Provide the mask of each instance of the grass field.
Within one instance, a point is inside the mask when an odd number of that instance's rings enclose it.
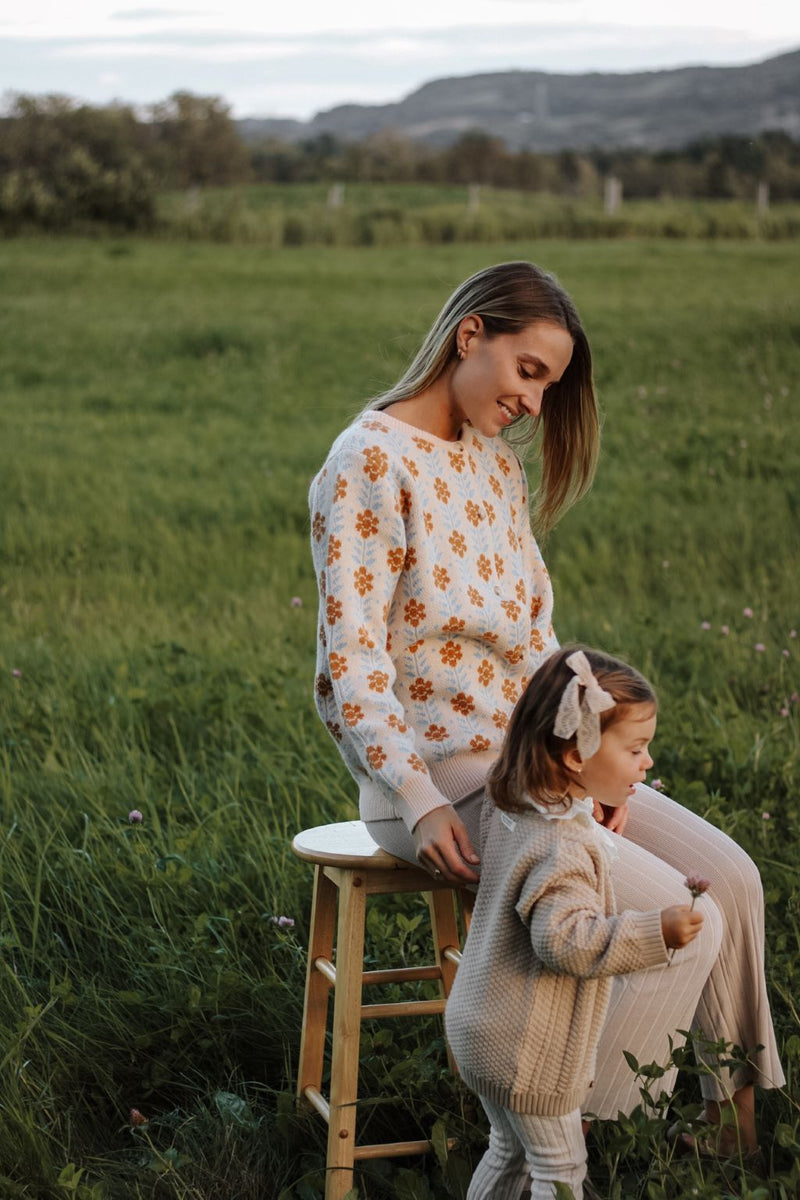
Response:
[[[293,1099],[311,877],[287,850],[296,828],[353,815],[353,790],[311,703],[316,614],[305,495],[331,439],[368,396],[395,378],[453,284],[488,261],[530,256],[558,274],[576,299],[592,341],[605,424],[601,465],[593,493],[564,519],[545,547],[555,582],[557,631],[627,656],[650,675],[662,695],[655,770],[667,790],[732,833],[760,863],[767,896],[768,979],[788,1088],[762,1097],[762,1138],[771,1173],[763,1185],[711,1166],[669,1161],[661,1108],[592,1135],[591,1172],[611,1197],[794,1197],[800,1185],[800,896],[798,790],[800,709],[800,439],[796,414],[800,356],[797,242],[558,242],[358,249],[63,240],[0,243],[0,377],[3,387],[0,580],[0,946],[0,1195],[5,1199],[313,1200],[323,1193],[324,1136],[318,1119],[295,1114]],[[364,1037],[363,1093],[387,1098],[363,1115],[369,1138],[427,1136],[437,1121],[462,1140],[451,1157],[366,1167],[358,1182],[369,1200],[460,1197],[484,1138],[472,1101],[447,1072],[438,1024],[422,1022],[405,1032],[378,1027]],[[370,916],[370,950],[375,960],[415,955],[420,934],[412,903]],[[697,1082],[687,1068],[680,1107],[692,1113]],[[131,1107],[150,1119],[132,1129]]]
[[[655,200],[626,199],[614,215],[606,214],[601,196],[569,196],[481,186],[477,191],[461,185],[358,183],[340,185],[339,204],[331,207],[332,185],[320,183],[242,185],[162,194],[157,205],[159,228],[167,236],[271,246],[291,245],[380,246],[495,242],[512,239],[665,237],[671,239],[741,239],[774,240],[798,237],[800,233],[800,204],[780,202],[759,215],[754,202],[663,197]]]

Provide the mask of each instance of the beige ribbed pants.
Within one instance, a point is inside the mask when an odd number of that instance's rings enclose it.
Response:
[[[465,1200],[519,1200],[525,1184],[530,1182],[530,1200],[555,1200],[555,1182],[569,1184],[575,1200],[582,1200],[587,1158],[586,1143],[582,1130],[580,1109],[557,1118],[515,1113],[480,1097],[490,1123],[489,1145],[474,1173]]]
[[[720,1101],[748,1082],[767,1088],[783,1085],[785,1081],[779,1060],[764,979],[764,908],[760,877],[754,862],[732,839],[695,814],[643,784],[630,802],[630,817],[624,836],[616,839],[618,855],[611,868],[618,909],[650,910],[690,902],[683,880],[688,873],[710,879],[710,890],[696,901],[706,918],[700,935],[689,946],[676,951],[670,964],[614,978],[608,1014],[599,1045],[595,1082],[586,1099],[584,1110],[606,1120],[631,1111],[641,1100],[638,1081],[624,1058],[623,1051],[632,1053],[640,1064],[667,1063],[670,1037],[680,1030],[700,1030],[706,1040],[732,1042],[747,1051],[749,1066],[734,1073],[714,1067],[714,1072],[701,1078],[702,1095]],[[400,819],[367,823],[373,838],[392,854],[414,862],[413,841]],[[482,790],[454,803],[477,848]],[[672,1091],[677,1071],[673,1067],[656,1085],[656,1091]]]

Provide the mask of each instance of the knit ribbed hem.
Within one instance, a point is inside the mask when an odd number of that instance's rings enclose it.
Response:
[[[435,809],[456,801],[483,785],[487,775],[497,756],[496,749],[479,753],[460,753],[430,765],[427,773],[412,773],[402,793],[384,793],[371,779],[360,780],[359,811],[362,820],[373,821],[401,818],[411,833],[420,819]]]
[[[662,965],[669,960],[669,954],[663,938],[660,909],[636,914],[643,968]]]
[[[591,1087],[590,1081],[565,1093],[552,1094],[529,1092],[520,1093],[504,1087],[475,1075],[460,1068],[461,1077],[470,1089],[488,1100],[516,1113],[540,1116],[563,1116],[579,1108],[583,1108]]]

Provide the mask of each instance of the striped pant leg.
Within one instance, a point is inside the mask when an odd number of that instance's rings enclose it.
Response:
[[[699,997],[695,1023],[711,1041],[723,1040],[744,1048],[751,1065],[731,1071],[723,1069],[701,1079],[704,1097],[720,1101],[745,1084],[754,1083],[765,1088],[783,1086],[785,1079],[780,1062],[767,993],[764,966],[764,898],[759,872],[753,861],[735,841],[702,818],[643,784],[631,802],[626,838],[649,851],[677,871],[682,880],[688,874],[698,874],[710,880],[710,890],[696,904],[707,906],[710,897],[722,916],[721,946]],[[683,889],[682,902],[687,902],[687,892]]]
[[[586,1149],[579,1110],[563,1116],[547,1117],[514,1113],[481,1097],[481,1102],[490,1120],[490,1144],[472,1179],[466,1200],[519,1200],[529,1182],[531,1200],[552,1200],[555,1195],[554,1182],[561,1182],[570,1186],[576,1200],[581,1200],[583,1180],[586,1176]]]

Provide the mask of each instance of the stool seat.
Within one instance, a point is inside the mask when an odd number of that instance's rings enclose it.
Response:
[[[435,878],[422,868],[391,855],[376,844],[362,821],[352,820],[303,830],[292,840],[292,850],[300,859],[314,864],[314,884],[297,1089],[298,1099],[314,1108],[328,1123],[325,1200],[342,1200],[352,1189],[354,1161],[417,1154],[432,1149],[429,1140],[356,1145],[356,1112],[358,1097],[358,1059],[361,1021],[443,1013],[461,955],[455,900],[457,894],[463,929],[467,930],[474,892],[455,888],[442,878]],[[367,896],[421,892],[428,897],[436,963],[365,971],[363,962]],[[425,981],[439,982],[440,998],[364,1004],[362,994],[363,986]],[[329,1100],[321,1094],[330,991],[334,991]]]
[[[416,865],[395,857],[377,845],[369,833],[364,822],[359,820],[351,820],[307,829],[297,834],[292,842],[292,850],[296,856],[306,861],[366,870],[384,869],[409,870],[421,870]]]

